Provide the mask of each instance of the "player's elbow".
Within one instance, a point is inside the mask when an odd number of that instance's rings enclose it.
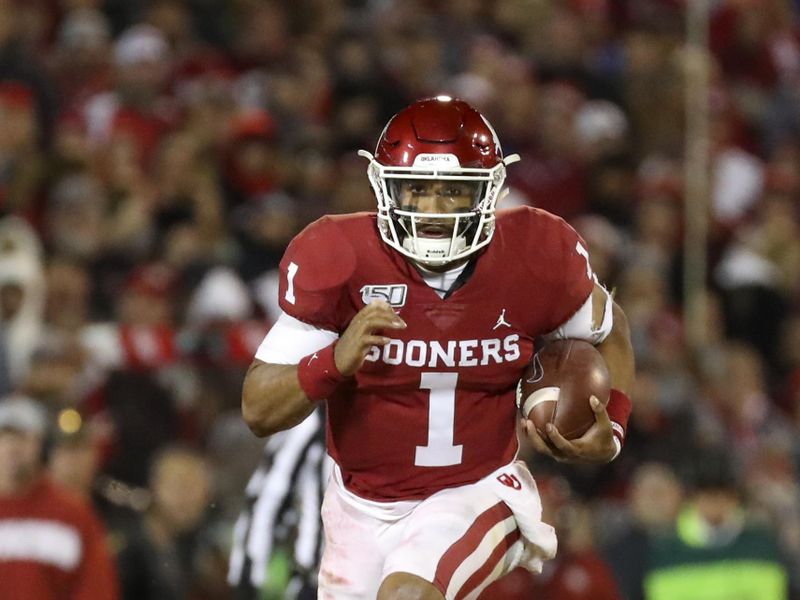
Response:
[[[266,437],[290,427],[293,423],[287,424],[286,419],[269,403],[264,401],[263,397],[254,398],[248,397],[248,393],[243,393],[242,400],[242,415],[243,419],[252,433],[258,437]]]
[[[274,432],[265,419],[261,411],[254,407],[252,403],[247,402],[246,395],[243,394],[242,401],[242,417],[251,432],[258,437],[265,437],[270,435]]]

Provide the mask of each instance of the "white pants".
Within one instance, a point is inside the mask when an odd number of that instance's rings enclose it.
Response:
[[[543,561],[555,555],[556,540],[553,528],[541,522],[541,503],[534,480],[522,462],[515,462],[470,485],[443,490],[421,501],[389,503],[377,503],[360,499],[344,489],[338,477],[332,478],[323,502],[322,515],[325,531],[325,549],[322,559],[319,580],[319,600],[374,600],[383,579],[391,573],[402,572],[416,575],[436,586],[448,600],[476,598],[485,587],[520,565],[539,572]]]

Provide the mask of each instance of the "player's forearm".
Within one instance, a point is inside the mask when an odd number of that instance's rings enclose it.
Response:
[[[305,419],[315,408],[317,403],[308,399],[299,384],[296,365],[283,365],[269,364],[257,360],[252,363],[244,380],[242,399],[242,412],[244,420],[253,433],[261,437],[293,427]]]
[[[613,320],[614,324],[611,332],[605,340],[596,347],[605,360],[609,371],[612,387],[629,394],[633,385],[635,374],[635,367],[634,356],[630,338],[630,333],[627,318],[620,307],[614,302],[613,307]]]

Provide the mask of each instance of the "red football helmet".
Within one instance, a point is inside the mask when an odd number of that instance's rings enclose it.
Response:
[[[517,154],[504,158],[495,132],[486,119],[466,102],[444,96],[417,101],[393,117],[380,136],[374,156],[362,149],[359,154],[369,159],[368,176],[377,198],[379,230],[384,241],[399,252],[422,264],[441,265],[464,258],[488,244],[494,232],[495,208],[506,174],[505,166],[520,159]],[[471,207],[447,212],[420,212],[399,203],[401,185],[428,184],[431,179],[436,182],[450,182],[461,188],[454,193],[472,195]],[[447,235],[426,235],[421,232],[432,222],[439,222]]]

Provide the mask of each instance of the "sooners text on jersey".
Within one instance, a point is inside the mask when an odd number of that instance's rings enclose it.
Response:
[[[498,212],[494,239],[466,270],[470,272],[463,284],[442,300],[423,280],[414,266],[380,240],[372,213],[326,217],[310,225],[291,242],[281,263],[280,304],[285,313],[317,327],[342,333],[356,313],[373,298],[384,298],[402,317],[409,327],[388,333],[393,340],[383,348],[373,347],[355,378],[341,386],[328,401],[328,451],[341,468],[345,486],[361,497],[380,501],[423,498],[443,488],[472,483],[512,460],[517,453],[515,387],[533,352],[534,339],[559,327],[583,304],[594,286],[583,241],[564,221],[545,212],[525,207]]]

